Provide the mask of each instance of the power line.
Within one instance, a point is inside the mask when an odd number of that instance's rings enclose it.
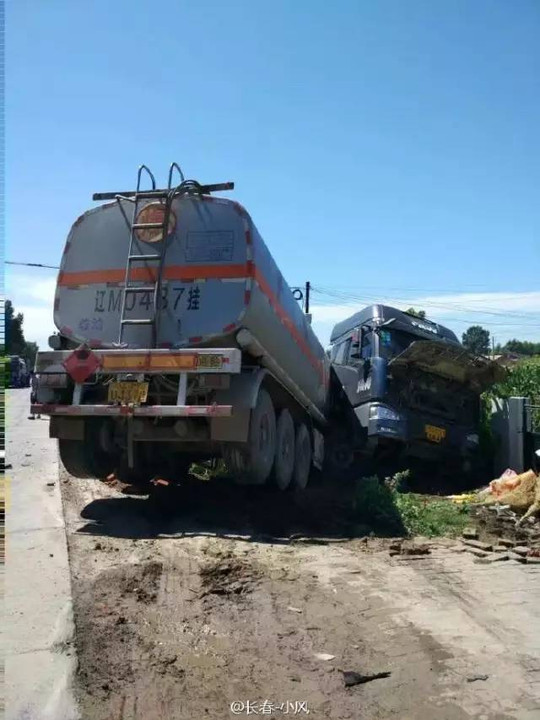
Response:
[[[430,301],[429,300],[423,301],[422,298],[400,298],[396,297],[391,299],[401,304],[409,304],[413,300],[420,302],[427,308],[454,310],[461,312],[472,313],[482,315],[492,315],[502,317],[521,318],[534,320],[531,326],[535,326],[538,323],[530,316],[538,313],[538,311],[531,311],[531,313],[521,313],[513,311],[502,312],[493,310],[473,308],[457,303],[445,303]],[[313,292],[342,300],[348,301],[365,302],[367,299],[382,302],[383,298],[380,296],[375,296],[368,294],[357,295],[350,293],[328,289],[321,286],[312,287]],[[524,326],[529,326],[529,323],[523,323]]]
[[[53,266],[44,264],[36,263],[26,263],[22,262],[8,261],[6,259],[5,264],[6,264],[22,266],[35,267],[42,268],[55,269],[59,269],[59,266]]]
[[[538,322],[527,323],[514,321],[515,322],[502,322],[489,319],[483,323],[494,327],[495,326],[513,328],[519,328],[526,331],[539,326]],[[453,322],[471,325],[478,323],[479,319],[445,317],[443,322]],[[366,296],[362,297],[355,297],[355,302],[360,303],[363,305],[368,305],[373,302],[373,298]],[[376,297],[377,302],[384,302],[384,298]],[[338,299],[350,300],[351,299],[341,297],[337,295]],[[424,306],[426,308],[430,308],[430,306],[427,302]],[[317,304],[314,307],[315,316],[316,314]],[[435,313],[437,308],[433,307]],[[473,312],[479,312],[483,314],[479,311],[470,311]],[[398,303],[402,305],[407,303]],[[460,308],[452,308],[458,310]],[[315,288],[312,289],[317,292]]]

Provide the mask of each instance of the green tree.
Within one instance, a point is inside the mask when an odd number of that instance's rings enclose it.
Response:
[[[26,344],[23,331],[23,326],[24,316],[19,312],[16,316],[11,300],[5,300],[5,337],[6,353],[9,355],[24,355]]]
[[[421,319],[425,319],[426,317],[426,312],[423,310],[416,310],[415,308],[411,307],[409,309],[405,311],[407,315],[408,314]]]
[[[478,355],[486,355],[489,353],[490,345],[490,332],[478,325],[469,327],[462,335],[462,345],[471,352]]]
[[[540,355],[540,343],[538,343],[527,341],[522,341],[515,339],[513,339],[508,341],[504,347],[504,350],[508,352],[516,352],[514,353],[530,356],[536,355]]]
[[[25,360],[29,370],[33,370],[35,363],[35,359],[39,348],[35,342],[28,342],[25,340],[23,327],[24,317],[22,313],[15,314],[12,302],[6,299],[4,308],[5,320],[5,348],[2,349],[6,355],[15,355],[19,356]]]

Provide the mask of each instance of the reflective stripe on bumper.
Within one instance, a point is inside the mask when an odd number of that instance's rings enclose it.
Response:
[[[232,405],[217,405],[197,406],[193,405],[175,406],[170,405],[164,406],[139,406],[135,407],[123,406],[91,405],[67,405],[45,404],[32,404],[30,413],[55,416],[59,415],[66,416],[125,416],[132,415],[140,417],[180,417],[184,416],[209,417],[228,417],[232,415]]]

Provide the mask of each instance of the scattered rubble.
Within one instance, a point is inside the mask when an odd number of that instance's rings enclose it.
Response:
[[[482,542],[478,540],[462,540],[463,544],[469,547],[471,547],[485,552],[489,552],[493,550],[493,545],[489,543]]]
[[[490,677],[487,675],[473,675],[475,676],[467,677],[467,682],[472,683],[470,682],[481,681],[485,681]]]
[[[461,551],[473,554],[476,558],[475,562],[479,564],[489,564],[511,560],[523,564],[540,564],[540,547],[538,539],[531,541],[530,536],[530,530],[517,527],[509,528],[506,522],[501,528],[489,523],[483,522],[485,514],[481,513],[477,514],[482,533],[477,533],[477,535],[496,535],[501,532],[509,533],[513,528],[516,539],[498,537],[495,543],[485,542],[471,538],[472,532],[470,528],[463,532]],[[498,510],[497,516],[506,519],[507,515],[503,515],[500,506],[490,506],[489,510],[483,508],[488,514],[488,519],[493,519],[494,513]],[[523,539],[528,538],[528,545],[524,544]],[[532,531],[536,538],[536,531]],[[509,512],[507,507],[504,512]]]
[[[484,558],[488,557],[489,553],[483,550],[469,547],[465,547],[464,550],[472,554],[478,558]]]
[[[412,541],[408,542],[409,541],[402,540],[390,544],[389,551],[390,556],[395,556],[399,555],[406,556],[425,556],[430,554],[431,550],[429,545]]]
[[[510,559],[510,554],[506,553],[504,554],[500,554],[492,555],[487,554],[483,557],[479,558],[474,562],[481,564],[489,564],[495,562],[506,561]]]
[[[342,671],[344,683],[346,687],[351,687],[357,685],[366,683],[374,680],[387,678],[391,676],[391,672],[387,671],[369,675],[365,675],[352,671]]]

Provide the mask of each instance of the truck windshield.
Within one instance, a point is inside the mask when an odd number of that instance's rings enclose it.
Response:
[[[388,360],[395,358],[407,349],[411,343],[418,339],[415,335],[405,332],[397,330],[381,330],[379,334],[380,342],[380,356]]]

